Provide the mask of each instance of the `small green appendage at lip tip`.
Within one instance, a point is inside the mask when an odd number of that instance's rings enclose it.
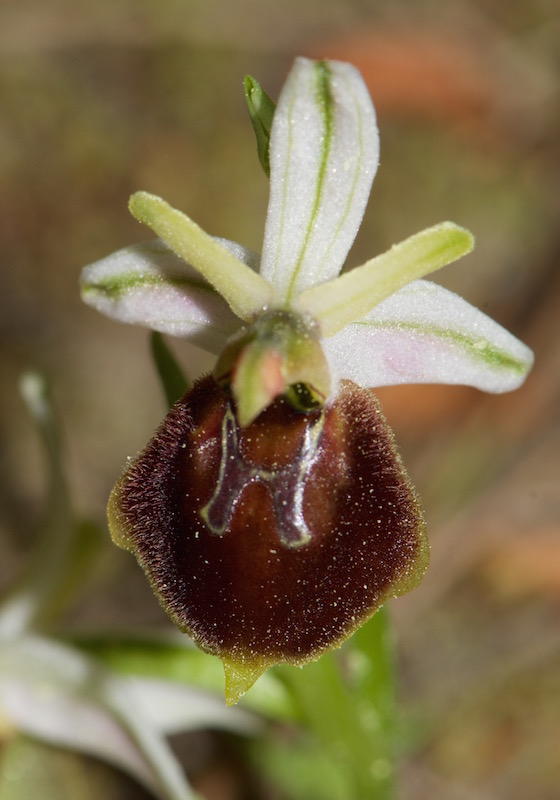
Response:
[[[227,706],[234,706],[239,700],[254,684],[275,662],[268,662],[264,659],[255,657],[235,658],[231,656],[220,655],[224,669],[225,677],[225,698]]]

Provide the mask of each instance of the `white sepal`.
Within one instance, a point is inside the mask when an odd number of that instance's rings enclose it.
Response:
[[[374,387],[410,383],[437,383],[470,385],[489,392],[503,392],[519,388],[533,364],[533,354],[525,345],[497,323],[455,294],[432,282],[417,279],[383,301],[364,319],[348,326],[334,336],[322,342],[335,379],[349,378],[362,385]]]
[[[142,325],[161,332],[185,338],[211,352],[218,353],[227,339],[241,324],[239,319],[230,309],[227,303],[195,269],[180,258],[163,242],[158,239],[125,248],[85,268],[81,277],[81,294],[85,302],[105,315],[123,322]],[[258,266],[258,256],[233,242],[218,240],[222,246],[255,270]]]
[[[261,275],[273,285],[275,306],[288,305],[299,292],[315,284],[334,278],[340,271],[360,225],[378,164],[379,144],[375,113],[366,87],[358,71],[350,65],[334,61],[318,62],[298,58],[280,95],[272,126],[270,146],[270,196],[263,248]]]

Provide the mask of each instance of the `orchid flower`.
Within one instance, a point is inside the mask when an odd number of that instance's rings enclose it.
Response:
[[[508,332],[458,296],[421,278],[471,251],[473,235],[448,221],[415,235],[360,266],[340,274],[363,217],[378,163],[379,142],[374,109],[361,75],[349,64],[298,58],[288,77],[275,111],[256,83],[247,84],[264,167],[270,170],[270,196],[261,258],[239,244],[209,236],[184,214],[153,195],[138,191],[130,200],[131,214],[154,230],[158,239],[126,248],[84,269],[81,294],[86,303],[111,317],[184,338],[218,355],[213,375],[202,380],[176,404],[150,443],[119,479],[109,502],[110,530],[116,543],[134,552],[171,617],[203,649],[219,656],[225,665],[227,702],[235,702],[267,668],[277,663],[302,664],[339,645],[390,597],[406,592],[419,583],[429,560],[422,512],[371,388],[391,384],[435,382],[468,384],[490,392],[513,390],[522,384],[533,362],[530,350]]]

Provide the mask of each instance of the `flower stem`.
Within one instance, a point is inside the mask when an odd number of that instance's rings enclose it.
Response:
[[[395,768],[395,702],[393,656],[386,612],[383,608],[358,632],[340,653],[329,653],[316,662],[299,670],[289,669],[282,672],[286,682],[300,708],[304,722],[316,738],[319,744],[340,767],[347,784],[345,796],[350,800],[391,800],[394,796]]]

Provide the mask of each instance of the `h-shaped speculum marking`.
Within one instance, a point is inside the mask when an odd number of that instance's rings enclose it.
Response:
[[[268,488],[272,502],[278,535],[281,543],[288,548],[297,548],[306,544],[311,538],[311,533],[305,521],[303,510],[303,498],[305,485],[311,469],[318,456],[319,443],[324,423],[324,413],[320,414],[314,424],[306,427],[304,438],[297,455],[290,464],[281,468],[267,470],[246,462],[239,449],[237,426],[233,410],[229,405],[222,421],[222,449],[218,480],[212,498],[199,512],[212,534],[221,536],[225,534],[231,522],[235,507],[241,498],[245,487],[254,482],[264,483]]]

